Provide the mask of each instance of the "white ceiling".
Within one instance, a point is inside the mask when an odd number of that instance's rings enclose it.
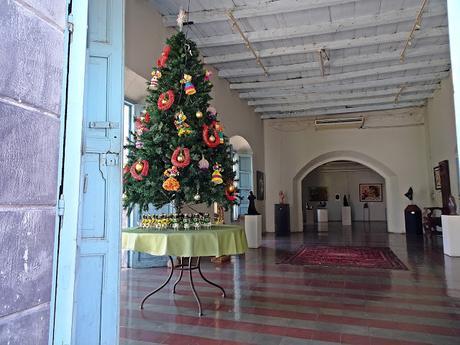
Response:
[[[446,0],[428,0],[424,8],[420,29],[415,31],[404,62],[400,62],[400,57],[424,0],[191,0],[189,19],[194,24],[187,26],[187,35],[196,42],[207,63],[213,65],[230,84],[263,118],[276,118],[314,116],[422,106],[438,87],[441,80],[447,77],[450,69],[449,42],[448,38]],[[166,26],[175,26],[177,13],[181,7],[187,10],[188,0],[149,0],[162,15]],[[269,73],[267,77],[240,34],[233,26],[227,11],[232,13],[265,68]],[[321,70],[319,52],[321,48],[325,49],[331,60],[325,64],[323,77]]]

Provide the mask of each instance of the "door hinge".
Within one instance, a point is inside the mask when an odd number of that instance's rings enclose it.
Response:
[[[64,215],[65,205],[64,199],[62,193],[58,201],[58,206],[57,210],[58,216],[62,216]]]
[[[73,33],[74,29],[74,20],[73,15],[71,12],[68,16],[67,21],[67,27],[70,33]]]

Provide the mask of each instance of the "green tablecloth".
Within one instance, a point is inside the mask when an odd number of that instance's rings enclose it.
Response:
[[[158,230],[145,228],[131,228],[123,230],[122,235],[122,248],[126,250],[133,250],[154,255],[167,255],[183,257],[214,256],[242,254],[248,249],[247,242],[244,230],[240,226],[226,225],[219,225],[206,230],[196,230],[180,231],[169,229]]]

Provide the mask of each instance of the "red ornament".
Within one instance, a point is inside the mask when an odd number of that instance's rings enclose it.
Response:
[[[213,148],[217,147],[220,143],[219,137],[219,133],[216,127],[216,121],[213,121],[210,126],[204,125],[203,124],[203,129],[202,134],[203,140],[208,147]],[[211,129],[211,134],[210,132]]]
[[[228,200],[232,202],[236,201],[237,199],[237,197],[235,193],[233,193],[229,192],[228,188],[226,188],[225,191],[225,195]]]
[[[168,59],[171,48],[169,45],[166,45],[163,49],[163,50],[159,59],[158,57],[157,64],[158,68],[162,68],[165,67]]]
[[[151,118],[149,113],[147,111],[145,114],[144,121],[145,123],[149,123]]]
[[[171,159],[171,163],[176,167],[179,168],[183,168],[187,167],[190,163],[191,159],[190,154],[190,152],[188,148],[183,148],[179,147],[177,148],[176,148],[172,155]]]
[[[130,171],[131,175],[134,179],[138,181],[142,181],[144,177],[148,175],[149,165],[148,161],[147,160],[143,160],[141,161],[136,162],[131,166]]]
[[[165,93],[163,93],[159,96],[157,104],[158,105],[158,109],[163,111],[167,110],[171,107],[174,102],[174,94],[172,90],[169,90]]]

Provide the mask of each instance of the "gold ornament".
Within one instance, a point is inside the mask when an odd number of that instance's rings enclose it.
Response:
[[[216,138],[212,135],[209,137],[209,141],[211,142],[215,142]]]
[[[139,162],[137,164],[136,162],[135,169],[137,173],[141,173],[143,169],[143,164]]]
[[[201,111],[197,111],[196,113],[196,117],[199,119],[201,119],[203,117],[203,113]]]
[[[163,105],[169,102],[165,99],[164,98],[161,102]]]
[[[183,162],[184,161],[184,157],[182,153],[178,155],[177,160],[179,162]]]
[[[228,190],[228,192],[233,193],[235,190],[235,186],[233,185],[229,185]]]

